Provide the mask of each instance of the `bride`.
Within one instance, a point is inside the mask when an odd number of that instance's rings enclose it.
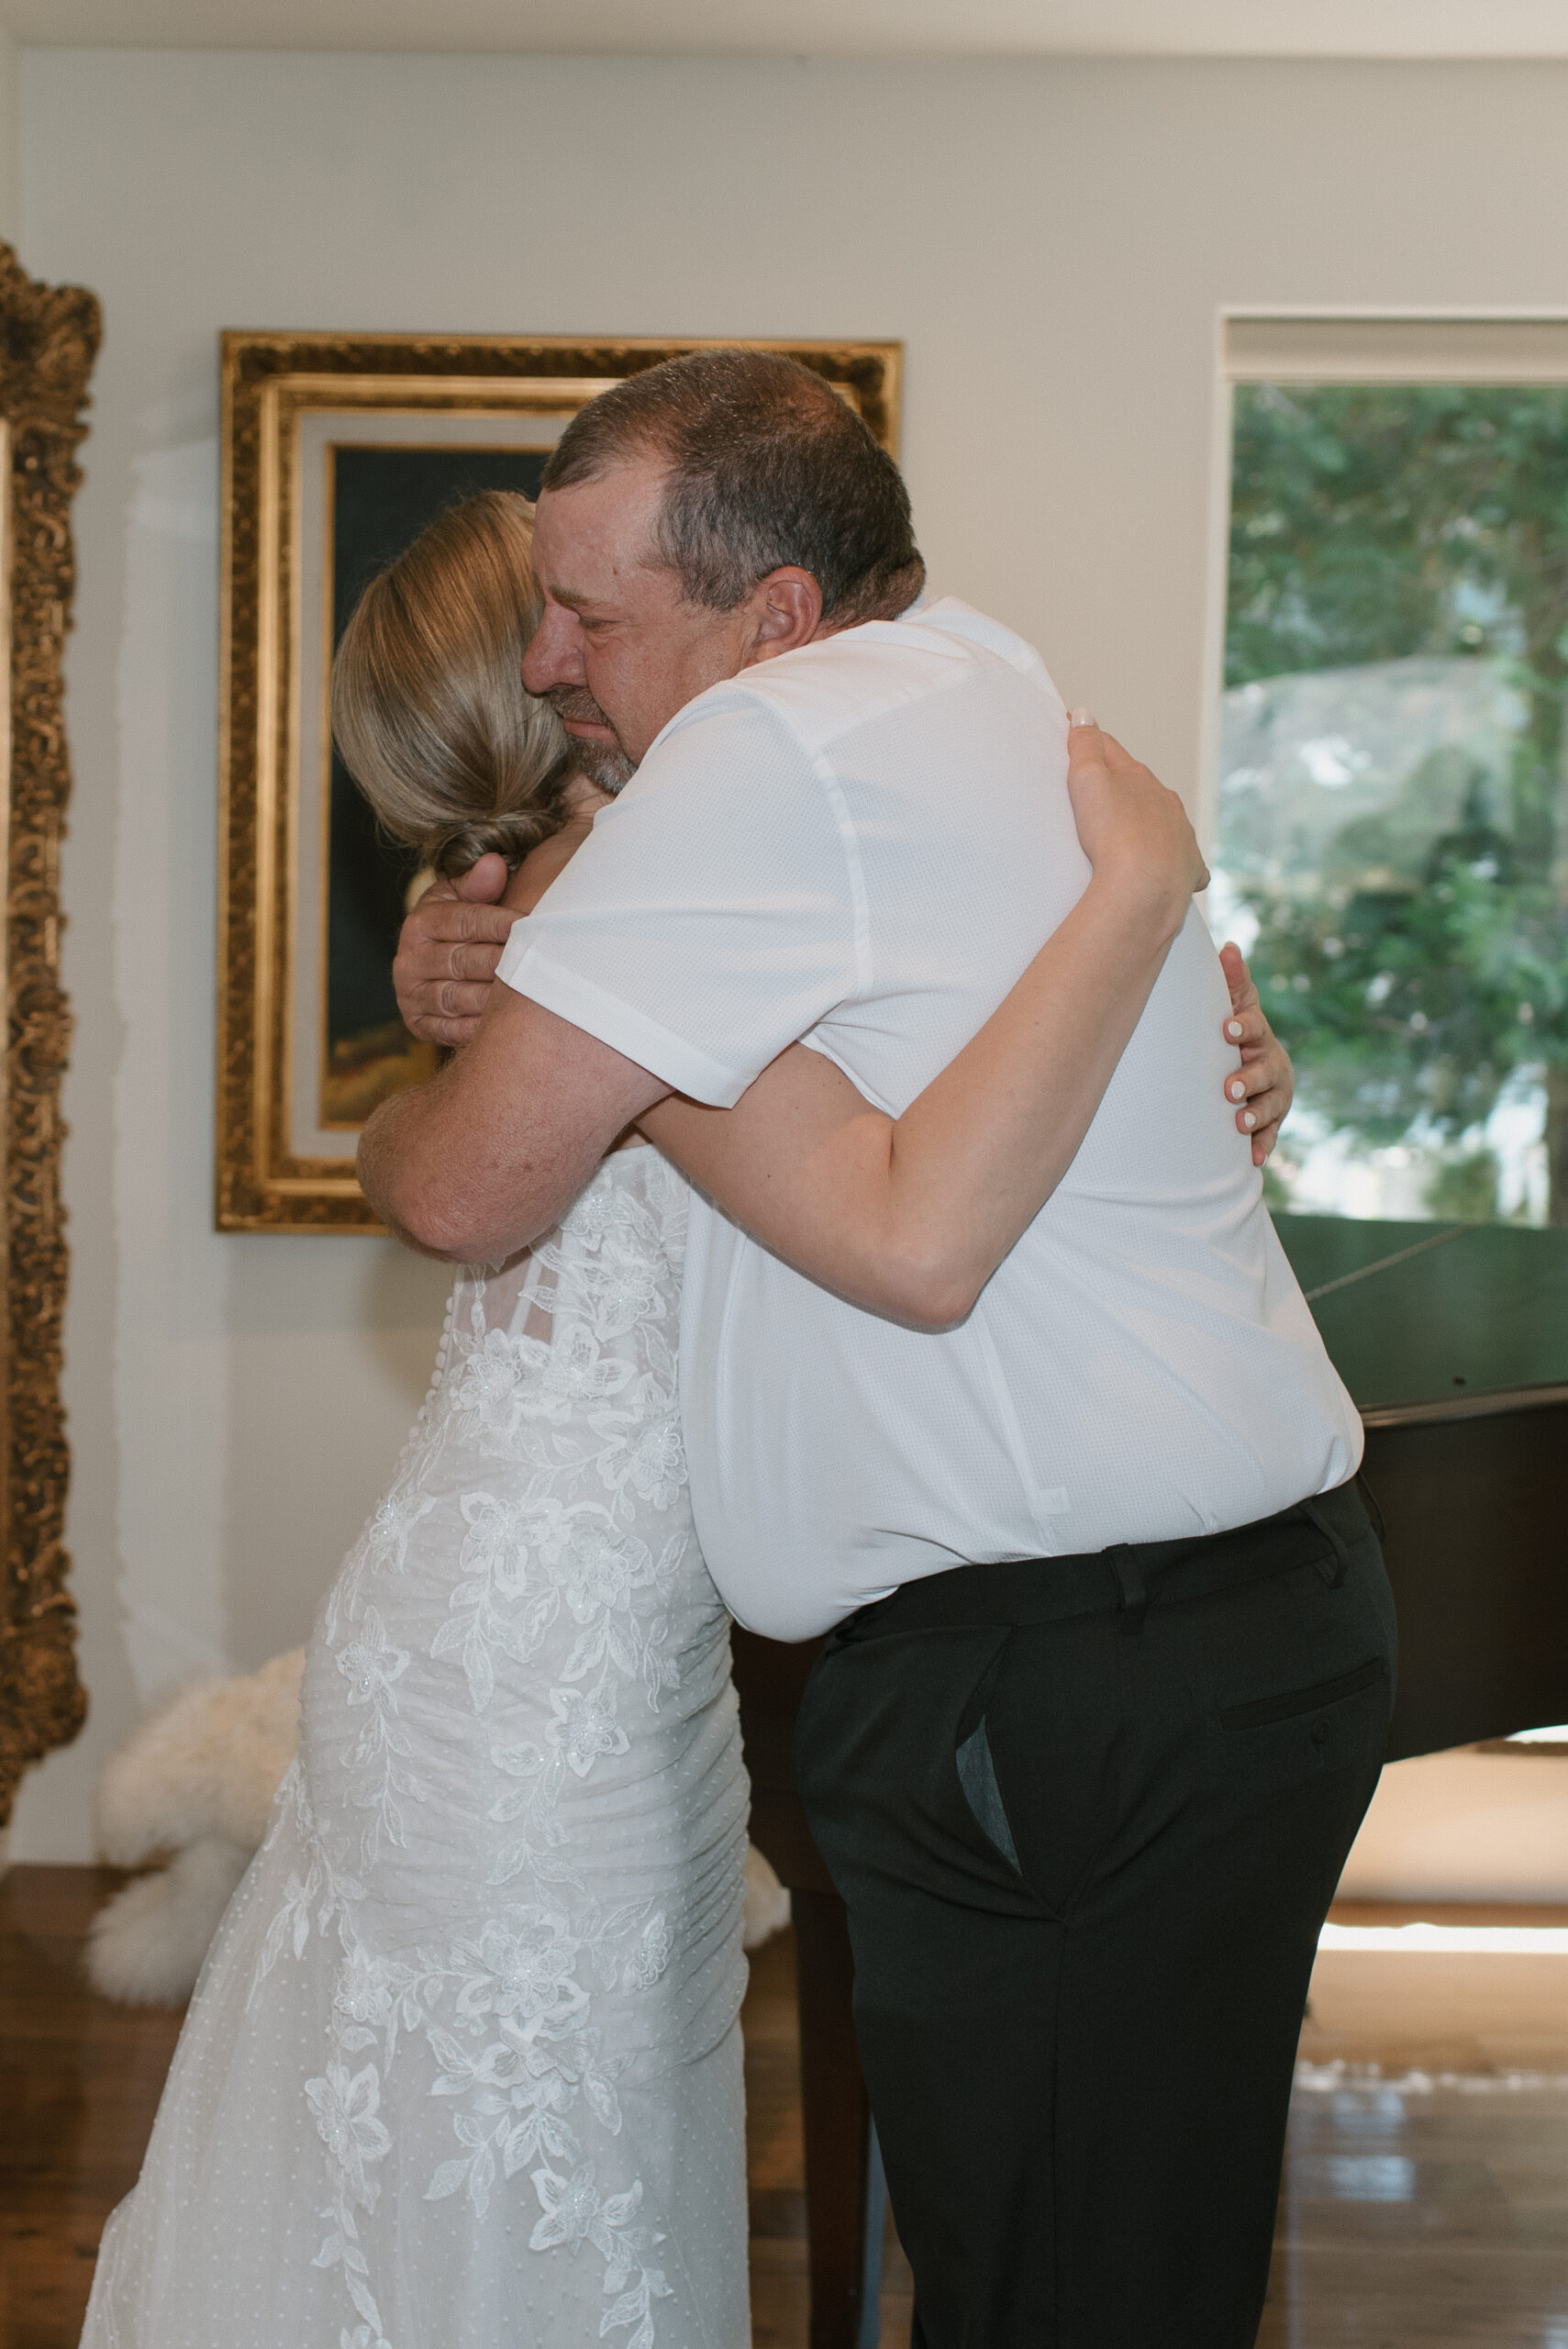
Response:
[[[279,1792],[270,1832],[217,1934],[178,2045],[139,2185],[108,2221],[83,2338],[87,2349],[554,2349],[604,2340],[635,2349],[743,2349],[750,2339],[740,2005],[747,1793],[728,1663],[728,1620],[696,1548],[685,1487],[674,1350],[687,1195],[679,1163],[724,1202],[727,1115],[670,1101],[613,1152],[552,1236],[513,1262],[458,1275],[428,1395],[387,1492],[328,1595],[307,1652],[299,1755]],[[861,1239],[864,1283],[886,1266],[888,1310],[914,1236],[947,1230],[1000,1262],[1075,1153],[1203,870],[1179,802],[1088,729],[1076,741],[1074,808],[1095,874],[1084,896],[981,1035],[896,1124],[877,1116],[826,1059],[793,1047],[747,1096],[747,1149],[777,1155],[780,1227],[749,1210],[752,1229],[810,1275],[812,1237],[784,1221],[802,1148]],[[522,691],[518,668],[537,609],[527,502],[492,492],[449,511],[367,590],[337,655],[333,721],[347,761],[384,825],[449,878],[499,852],[513,870],[505,902],[526,913],[584,836],[603,796],[573,771],[557,718]],[[1232,950],[1233,1021],[1257,1163],[1288,1097],[1288,1066],[1257,1012]]]

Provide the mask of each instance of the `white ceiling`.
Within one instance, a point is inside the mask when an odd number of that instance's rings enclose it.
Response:
[[[763,54],[1034,54],[1473,59],[1568,57],[1568,0],[0,0],[0,19],[23,44],[421,50]]]

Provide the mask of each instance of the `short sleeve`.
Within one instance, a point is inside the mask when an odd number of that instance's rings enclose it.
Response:
[[[719,687],[700,697],[660,735],[635,778],[596,819],[592,834],[530,916],[515,925],[497,974],[514,989],[613,1047],[683,1093],[711,1106],[732,1107],[763,1067],[855,991],[862,976],[864,923],[854,843],[835,778],[776,711],[741,687]]]

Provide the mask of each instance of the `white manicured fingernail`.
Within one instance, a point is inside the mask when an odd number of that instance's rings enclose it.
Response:
[[[1239,1078],[1232,1082],[1228,1088],[1233,1100],[1240,1101],[1245,1097],[1245,1086],[1243,1081]]]
[[[1240,1020],[1233,1019],[1227,1023],[1226,1032],[1230,1038],[1239,1040],[1243,1032],[1242,1026]]]
[[[1257,1119],[1254,1113],[1250,1111],[1244,1114],[1242,1122],[1246,1130],[1251,1130],[1257,1125]]]
[[[1070,727],[1074,728],[1095,725],[1095,721],[1087,707],[1079,707],[1071,711],[1069,715]]]

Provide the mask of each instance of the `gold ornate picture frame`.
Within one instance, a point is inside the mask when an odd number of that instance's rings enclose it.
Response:
[[[485,486],[535,492],[548,453],[573,414],[615,381],[708,341],[306,335],[233,331],[222,336],[221,799],[217,1222],[224,1230],[378,1230],[353,1175],[358,1129],[380,1098],[429,1069],[396,1018],[389,965],[409,870],[374,829],[332,749],[326,700],[335,639],[367,579],[454,497]],[[895,343],[752,342],[789,352],[834,384],[895,454],[902,347]]]
[[[71,782],[64,726],[62,657],[75,583],[70,518],[89,381],[101,331],[97,300],[81,288],[50,288],[28,278],[9,246],[0,246],[0,610],[9,658],[0,667],[6,699],[0,745],[5,761],[5,1052],[0,1063],[6,1142],[4,1345],[5,1442],[0,1444],[0,1514],[6,1549],[0,1620],[0,1827],[8,1820],[16,1788],[27,1767],[76,1735],[87,1710],[75,1664],[75,1611],[65,1585],[69,1563],[62,1542],[69,1466],[60,1386],[67,1261],[61,1189],[60,1093],[72,1023],[59,977],[59,858]]]

